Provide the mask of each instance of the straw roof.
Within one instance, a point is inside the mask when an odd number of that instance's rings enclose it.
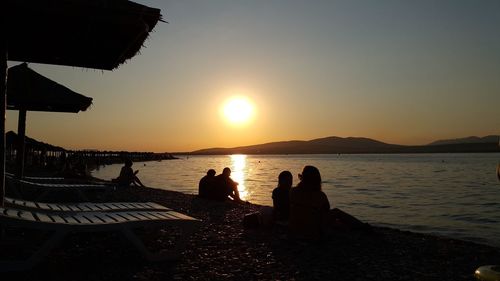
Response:
[[[99,69],[112,70],[132,57],[138,52],[147,37],[161,18],[160,10],[124,0],[2,0],[0,6],[6,25],[6,42],[8,42],[8,60],[75,66]]]
[[[71,112],[76,113],[80,111],[85,111],[92,103],[92,98],[90,98],[75,92],[39,74],[28,67],[26,63],[9,68],[8,73],[7,102],[7,109],[16,110],[40,111],[57,112]]]

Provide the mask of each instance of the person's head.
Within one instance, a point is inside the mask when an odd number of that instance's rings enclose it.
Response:
[[[319,171],[316,167],[307,165],[303,169],[302,174],[298,174],[301,181],[300,186],[305,188],[311,191],[317,191],[321,190],[321,176]]]
[[[279,174],[278,181],[278,186],[288,188],[292,186],[293,182],[293,177],[290,171],[283,171]]]
[[[207,175],[211,177],[215,176],[216,172],[214,169],[210,169],[207,171]]]
[[[124,164],[125,164],[126,167],[130,167],[134,164],[133,163],[130,159],[126,159]]]
[[[221,173],[225,176],[229,177],[231,175],[231,171],[230,168],[226,167],[222,170],[224,171]]]

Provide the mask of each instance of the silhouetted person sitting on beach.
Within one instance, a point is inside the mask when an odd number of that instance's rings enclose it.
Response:
[[[238,183],[234,181],[230,178],[231,172],[230,168],[227,167],[223,169],[222,174],[215,176],[215,182],[214,188],[215,194],[214,199],[219,200],[226,200],[230,198],[235,201],[241,202],[241,200],[239,196],[239,192],[237,187]]]
[[[203,176],[199,182],[199,196],[202,198],[211,198],[215,197],[213,193],[214,193],[214,189],[215,177],[216,171],[213,169],[209,169],[204,177]]]
[[[286,221],[289,219],[290,207],[290,190],[292,186],[293,182],[293,177],[290,171],[284,171],[279,174],[278,181],[278,186],[274,189],[272,193],[273,205],[273,214],[274,220],[279,221]]]
[[[119,186],[129,186],[132,184],[136,186],[140,186],[144,187],[144,186],[137,176],[138,170],[134,172],[132,169],[133,162],[129,159],[126,159],[124,165],[121,169],[119,177],[111,181],[118,183]]]
[[[334,229],[344,229],[349,230],[354,229],[365,230],[369,230],[370,226],[358,220],[352,216],[336,208],[330,211],[330,204],[326,195],[321,191],[321,176],[319,170],[313,166],[305,166],[301,175],[299,174],[300,183],[290,191],[290,217],[289,226],[290,232],[295,238],[318,239],[329,233]]]

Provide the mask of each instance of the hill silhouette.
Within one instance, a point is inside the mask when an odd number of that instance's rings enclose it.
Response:
[[[484,143],[500,143],[500,136],[496,135],[491,135],[483,137],[472,136],[464,138],[452,139],[434,141],[428,145],[444,145],[453,144],[457,144]]]
[[[349,137],[345,138],[333,136],[330,137],[320,138],[307,141],[296,140],[275,142],[254,145],[229,148],[212,148],[197,150],[189,154],[206,155],[241,154],[336,154],[340,153],[347,154],[376,153],[435,153],[458,152],[500,152],[500,147],[498,144],[498,136],[488,136],[484,138],[478,138],[484,140],[480,142],[468,142],[468,138],[458,139],[453,142],[448,140],[437,141],[428,145],[410,146],[394,144],[390,144],[368,138],[360,137]],[[459,140],[465,140],[461,143]]]

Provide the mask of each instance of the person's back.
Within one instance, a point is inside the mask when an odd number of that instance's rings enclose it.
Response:
[[[214,181],[214,190],[213,195],[214,199],[220,200],[224,200],[228,199],[228,197],[232,192],[232,188],[233,182],[231,179],[226,176],[222,174],[215,176]]]
[[[290,234],[297,238],[314,239],[318,239],[323,235],[325,223],[327,222],[328,214],[330,206],[327,196],[321,191],[321,179],[318,170],[314,167],[310,166],[306,166],[302,174],[302,180],[296,187],[291,189],[290,194],[290,215],[289,226]]]
[[[235,182],[230,178],[231,170],[227,167],[223,169],[222,174],[216,176],[214,180],[214,199],[223,201],[229,199],[228,196],[232,198],[235,201],[240,201],[239,194],[237,187],[238,183]]]
[[[280,221],[285,221],[289,219],[290,207],[290,189],[293,183],[293,178],[292,174],[288,171],[284,171],[279,174],[278,180],[278,187],[275,188],[272,193],[273,205],[273,211],[274,219]]]
[[[215,170],[211,169],[209,170],[208,170],[206,175],[200,180],[199,185],[199,196],[203,198],[211,198],[216,197],[212,194],[214,193],[214,189],[215,175],[216,174]]]
[[[130,159],[126,159],[124,165],[121,169],[119,176],[111,181],[116,182],[121,186],[127,187],[132,184],[137,185],[144,186],[137,176],[135,175],[139,172],[137,171],[133,171],[132,167],[133,163]]]
[[[120,173],[118,177],[118,181],[119,185],[123,186],[127,186],[131,185],[133,181],[134,173],[131,167],[126,165],[122,167]]]
[[[313,192],[294,187],[290,192],[290,217],[289,226],[291,233],[295,236],[303,238],[312,239],[320,238],[323,233],[324,224],[326,222],[330,206],[326,195],[321,191],[313,191]]]

